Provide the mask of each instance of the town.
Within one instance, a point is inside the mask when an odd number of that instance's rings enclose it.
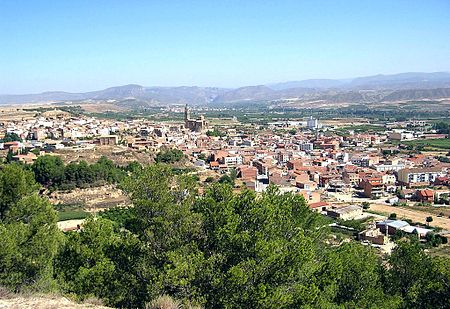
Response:
[[[450,168],[450,142],[447,132],[431,121],[415,120],[396,122],[372,123],[366,119],[318,119],[311,117],[272,122],[260,125],[206,118],[201,109],[193,112],[188,105],[174,107],[183,117],[183,121],[162,121],[143,119],[121,120],[75,114],[56,107],[30,112],[23,110],[7,110],[2,113],[0,127],[2,157],[11,162],[18,161],[31,166],[40,156],[59,156],[66,164],[83,160],[92,163],[104,156],[121,166],[135,162],[149,164],[155,161],[156,154],[165,152],[169,158],[165,161],[196,175],[203,187],[215,181],[228,181],[237,192],[245,188],[258,193],[264,192],[270,185],[275,185],[281,191],[303,196],[311,209],[330,218],[333,230],[351,239],[379,248],[381,252],[389,253],[395,245],[392,240],[406,235],[417,235],[424,243],[431,242],[431,249],[448,255],[447,243],[450,236],[449,180]],[[100,205],[92,206],[92,188],[78,191],[79,196],[88,195],[81,203],[82,215],[88,209],[97,211],[112,206],[127,205],[128,201],[115,186],[108,185],[99,201]],[[75,220],[63,220],[60,226],[66,230],[80,227],[83,216]],[[54,192],[52,196],[55,203],[68,203],[57,199]],[[183,156],[171,156],[171,152],[180,152]],[[59,193],[60,198],[71,193]],[[112,203],[104,202],[108,198],[112,199]]]

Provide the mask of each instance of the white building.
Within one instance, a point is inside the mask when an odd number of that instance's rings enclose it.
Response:
[[[322,127],[323,126],[319,123],[318,119],[316,119],[311,116],[307,121],[307,128],[310,129],[318,129]]]

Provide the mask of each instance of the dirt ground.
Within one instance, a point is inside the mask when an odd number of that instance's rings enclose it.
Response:
[[[373,204],[370,206],[370,210],[382,213],[389,215],[391,213],[396,213],[398,219],[406,218],[412,220],[413,222],[417,222],[426,223],[426,217],[432,216],[433,220],[429,225],[434,226],[440,227],[446,230],[450,230],[450,219],[447,217],[438,217],[429,213],[425,211],[420,211],[416,209],[410,209],[402,207],[397,207],[379,204]]]
[[[109,308],[98,304],[86,302],[79,304],[75,303],[71,301],[66,298],[59,296],[45,296],[39,297],[29,296],[12,296],[8,297],[0,297],[0,309],[79,309],[84,308],[101,309],[105,309]]]
[[[79,150],[75,151],[62,149],[55,152],[65,163],[83,160],[89,163],[94,163],[98,161],[102,156],[106,156],[115,163],[119,165],[125,165],[133,161],[137,161],[143,164],[149,164],[154,163],[153,154],[149,152],[143,152],[131,149],[127,147],[118,145],[116,146],[106,146],[96,147],[93,149]]]
[[[67,231],[71,230],[76,229],[78,225],[82,225],[84,221],[84,219],[77,219],[73,220],[68,220],[56,222],[59,229],[63,231]],[[0,305],[0,309],[2,308]]]
[[[83,205],[86,211],[90,211],[93,209],[97,209],[107,208],[113,206],[124,206],[130,203],[128,199],[122,191],[113,185],[104,185],[106,186],[82,189],[74,189],[69,192],[57,191],[50,194],[49,197],[50,202],[55,205],[61,204],[72,205]]]

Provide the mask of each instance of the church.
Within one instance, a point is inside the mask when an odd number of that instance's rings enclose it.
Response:
[[[190,119],[190,113],[187,105],[186,104],[184,114],[185,128],[195,132],[200,132],[206,129],[207,129],[207,123],[202,114],[198,119]]]

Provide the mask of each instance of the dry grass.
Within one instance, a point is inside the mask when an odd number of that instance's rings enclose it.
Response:
[[[175,300],[169,296],[168,295],[164,295],[157,298],[150,303],[146,305],[146,309],[181,309],[182,307],[181,302]]]
[[[183,303],[167,295],[163,295],[158,297],[151,302],[147,304],[145,308],[148,309],[200,309],[203,307],[193,305],[189,303]]]

